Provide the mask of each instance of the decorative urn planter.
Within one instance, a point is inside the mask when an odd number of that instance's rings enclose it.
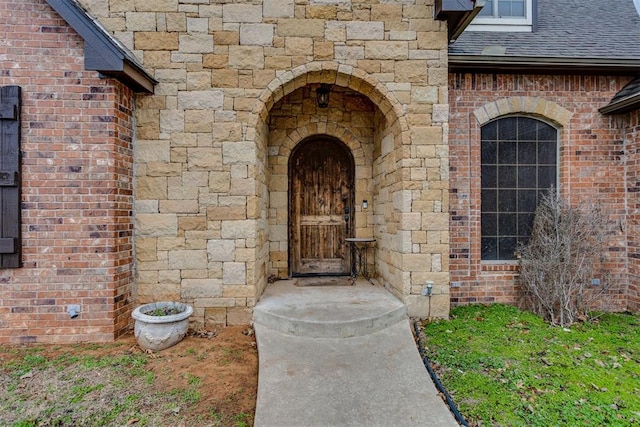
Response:
[[[193,313],[193,309],[190,305],[178,302],[156,302],[143,305],[137,308],[132,312],[132,316],[135,320],[134,333],[139,346],[145,349],[157,351],[168,348],[178,343],[183,339],[187,332],[189,324],[189,316]]]

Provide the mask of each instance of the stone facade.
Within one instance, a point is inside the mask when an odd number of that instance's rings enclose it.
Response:
[[[451,224],[451,300],[453,305],[490,302],[518,303],[520,293],[517,284],[517,262],[482,262],[480,252],[480,129],[482,125],[496,118],[509,115],[523,115],[538,118],[552,124],[559,130],[559,190],[575,203],[587,200],[598,203],[620,227],[610,243],[609,254],[610,263],[603,268],[620,278],[620,285],[612,291],[613,309],[626,310],[631,293],[637,295],[637,290],[629,293],[626,263],[634,259],[628,252],[627,242],[635,240],[635,221],[628,217],[630,203],[636,193],[625,188],[625,181],[638,173],[634,151],[627,149],[637,143],[637,128],[629,128],[620,117],[608,117],[599,112],[630,79],[626,77],[500,74],[476,74],[456,73],[449,76],[450,108]]]
[[[23,268],[0,269],[0,343],[95,341],[111,341],[128,328],[132,308],[133,258],[133,92],[116,80],[100,78],[97,72],[85,71],[83,41],[43,0],[0,0],[0,33],[9,37],[0,46],[0,86],[20,86],[22,90],[21,126],[22,180],[22,236]],[[66,310],[70,304],[81,305],[79,318],[71,319]]]
[[[356,162],[356,200],[370,200],[370,209],[356,212],[356,236],[376,237],[378,243],[374,263],[378,280],[408,304],[411,316],[448,315],[448,209],[446,24],[433,20],[433,0],[379,2],[269,0],[244,2],[197,0],[110,0],[107,7],[103,1],[81,1],[118,38],[130,48],[158,81],[154,95],[137,98],[136,189],[136,302],[178,299],[194,304],[196,322],[206,325],[249,323],[254,304],[271,277],[288,277],[287,161],[293,147],[308,135],[323,134],[338,138],[350,148]],[[332,84],[331,105],[326,109],[318,110],[312,97],[321,83]],[[426,279],[436,282],[431,314],[420,292]]]

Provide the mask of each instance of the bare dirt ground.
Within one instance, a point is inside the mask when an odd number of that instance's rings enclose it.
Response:
[[[133,425],[164,426],[249,426],[253,424],[257,391],[258,361],[254,332],[247,326],[222,328],[216,331],[190,331],[190,335],[174,347],[155,353],[144,352],[138,347],[132,334],[109,344],[3,346],[0,350],[0,425],[19,426]]]

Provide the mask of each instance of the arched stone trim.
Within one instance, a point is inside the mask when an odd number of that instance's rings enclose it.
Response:
[[[317,123],[310,123],[304,126],[298,128],[293,131],[288,133],[285,139],[280,143],[280,155],[289,159],[291,153],[298,144],[310,136],[319,135],[326,135],[334,137],[342,141],[350,150],[354,159],[356,167],[371,163],[370,152],[368,156],[364,149],[360,140],[347,128],[337,123],[328,123],[321,122]]]
[[[368,97],[372,103],[376,105],[386,119],[389,128],[394,129],[393,134],[398,136],[403,140],[409,136],[404,134],[409,128],[404,117],[402,106],[393,93],[388,90],[385,84],[379,81],[374,77],[355,67],[330,61],[317,61],[301,65],[289,71],[284,72],[272,80],[262,92],[252,112],[252,116],[248,122],[248,130],[257,129],[260,122],[266,123],[272,107],[281,99],[295,90],[310,84],[327,83],[351,89]],[[247,139],[251,139],[251,135],[247,135]]]
[[[568,126],[572,116],[571,112],[558,104],[543,98],[535,97],[520,96],[516,97],[503,98],[487,104],[475,110],[473,114],[478,122],[481,126],[490,121],[499,117],[509,115],[521,113],[544,119],[550,120],[556,125],[564,128]]]

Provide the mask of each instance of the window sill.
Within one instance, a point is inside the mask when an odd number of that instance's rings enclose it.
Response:
[[[508,271],[511,272],[515,272],[519,270],[519,265],[518,261],[481,261],[481,272],[504,272]]]
[[[491,24],[472,24],[467,27],[465,31],[468,32],[532,32],[532,25],[526,24],[511,24],[493,23]]]

